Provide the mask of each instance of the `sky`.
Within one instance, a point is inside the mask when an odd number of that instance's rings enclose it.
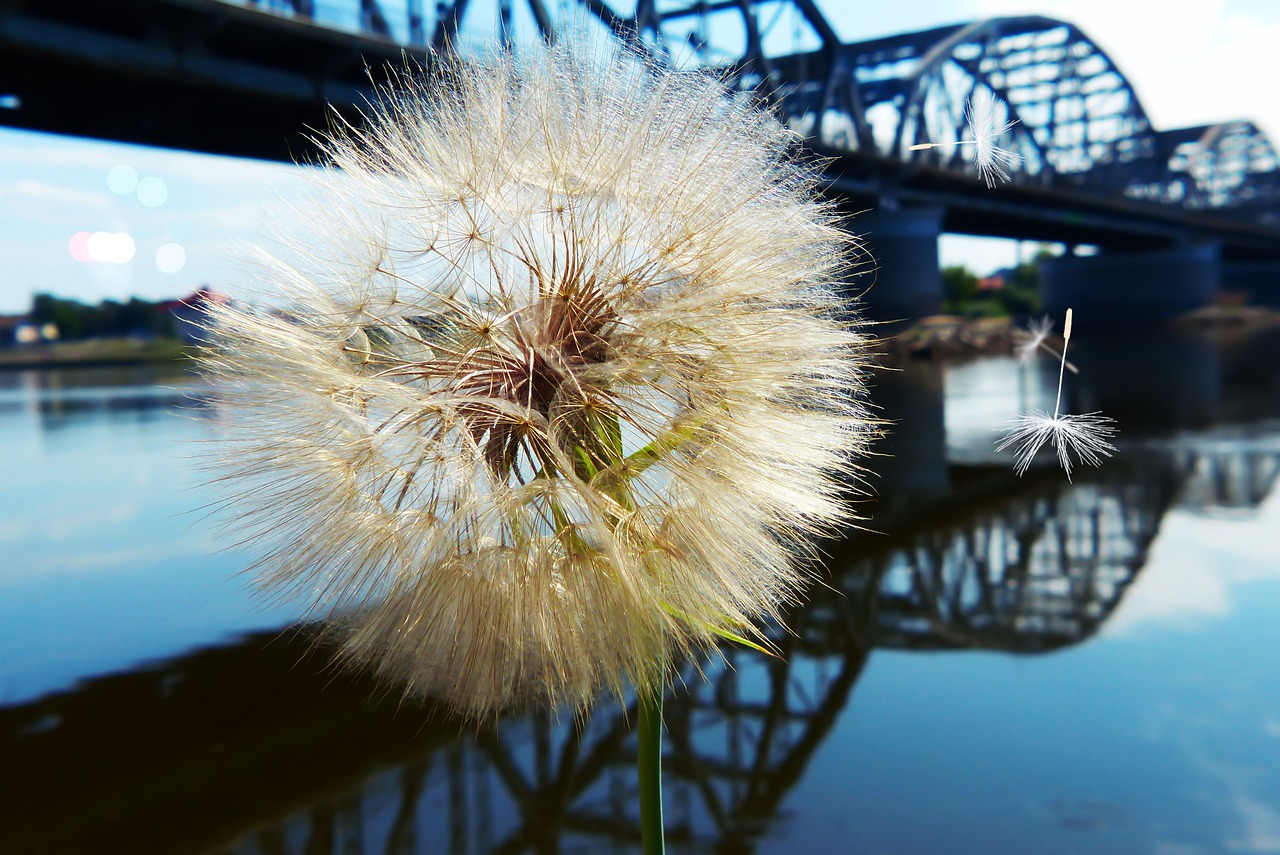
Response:
[[[0,314],[26,311],[36,290],[90,302],[136,296],[152,300],[184,296],[204,284],[236,296],[243,272],[244,247],[268,241],[272,224],[288,229],[295,216],[289,208],[307,182],[299,167],[46,135],[0,128]],[[997,15],[1042,14],[1073,22],[1107,52],[1132,84],[1157,129],[1250,117],[1274,140],[1280,141],[1280,101],[1270,89],[1280,77],[1280,3],[1275,0],[1201,0],[1180,5],[1177,14],[1152,12],[1152,4],[1135,0],[917,0],[904,3],[860,3],[818,0],[840,36],[852,41]],[[943,264],[964,263],[981,273],[1015,262],[1017,250],[1013,242],[945,236],[939,245]]]

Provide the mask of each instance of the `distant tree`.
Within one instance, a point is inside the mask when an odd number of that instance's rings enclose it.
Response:
[[[127,303],[108,299],[95,306],[42,293],[34,296],[30,313],[31,320],[38,325],[55,324],[62,340],[77,340],[95,337],[148,336],[174,336],[174,323],[171,314],[156,303],[132,297]]]
[[[38,325],[54,324],[57,328],[62,339],[79,339],[85,337],[88,330],[89,320],[85,306],[74,301],[60,299],[51,295],[41,293],[34,296],[30,314],[32,321]]]
[[[944,294],[944,311],[960,314],[964,314],[964,307],[979,298],[978,277],[966,267],[959,265],[944,267],[942,273],[942,278]]]
[[[104,337],[120,335],[122,304],[115,300],[108,299],[103,301],[96,307],[88,307],[87,314],[89,318],[89,330],[88,337]]]
[[[123,334],[153,336],[163,334],[161,319],[163,313],[155,303],[139,299],[135,297],[121,307],[120,318],[120,328]]]
[[[1037,261],[1022,264],[1012,269],[1001,271],[997,274],[1002,280],[1000,286],[986,290],[980,288],[981,279],[966,267],[958,265],[943,268],[942,275],[944,294],[943,311],[966,317],[1026,316],[1039,313],[1042,303],[1039,291],[1039,261],[1046,255],[1052,257],[1053,253],[1042,250],[1037,256]]]
[[[1004,287],[998,292],[997,297],[1009,314],[1015,316],[1024,316],[1039,313],[1042,305],[1039,286],[1039,263],[1033,262],[1021,264],[1011,270],[1005,278]]]

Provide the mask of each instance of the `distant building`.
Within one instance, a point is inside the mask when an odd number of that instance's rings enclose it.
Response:
[[[24,315],[0,315],[0,348],[7,348],[19,343],[19,329],[23,327],[31,327],[28,318]]]
[[[159,309],[168,313],[173,320],[174,334],[186,344],[203,344],[208,340],[205,325],[210,307],[214,305],[224,305],[230,303],[230,298],[209,288],[202,287],[184,299],[166,301],[158,305]]]
[[[0,348],[29,345],[43,342],[56,341],[58,337],[58,327],[53,323],[37,324],[27,315],[12,315],[10,316],[0,316]]]

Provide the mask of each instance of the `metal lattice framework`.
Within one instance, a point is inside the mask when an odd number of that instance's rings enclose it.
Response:
[[[1168,171],[1151,185],[1135,184],[1128,189],[1131,196],[1198,209],[1242,209],[1247,213],[1280,197],[1280,161],[1271,142],[1251,121],[1234,121],[1222,123],[1162,131],[1157,135],[1162,159]]]
[[[606,706],[583,718],[512,717],[495,727],[457,729],[457,723],[381,691],[367,674],[330,670],[309,634],[267,634],[87,682],[71,690],[0,711],[0,761],[25,786],[7,794],[8,821],[0,829],[0,848],[76,850],[108,838],[141,852],[192,849],[242,853],[374,852],[401,855],[413,852],[504,853],[624,849],[640,839],[634,792],[634,706]],[[1033,655],[1086,640],[1112,615],[1143,566],[1164,512],[1176,500],[1193,507],[1257,506],[1275,486],[1280,453],[1272,444],[1247,449],[1197,442],[1120,460],[1069,485],[1056,478],[1030,479],[1018,494],[957,502],[954,514],[924,516],[899,533],[856,541],[830,562],[829,585],[815,587],[811,602],[788,617],[790,631],[774,633],[779,658],[729,648],[724,660],[686,668],[684,686],[666,701],[667,837],[671,851],[748,851],[773,822],[836,727],[875,648],[996,650]]]
[[[1146,462],[1137,481],[1102,477],[1088,484],[1043,486],[1024,496],[977,509],[961,521],[915,532],[900,542],[832,570],[832,588],[818,588],[812,601],[789,617],[789,629],[773,636],[780,655],[766,658],[740,649],[725,650],[725,661],[685,671],[684,687],[666,701],[667,841],[673,851],[748,851],[774,818],[837,723],[874,648],[989,649],[1036,654],[1088,639],[1113,611],[1142,567],[1161,517],[1177,491],[1179,471],[1163,459]],[[388,798],[398,799],[397,822],[384,836],[390,853],[412,824],[407,808],[433,813],[453,852],[517,853],[556,847],[600,851],[640,839],[634,794],[634,706],[551,729],[545,719],[523,720],[482,735],[475,747],[452,747],[433,768],[422,762],[405,767],[400,777],[367,786],[354,807],[323,806],[286,822],[306,833],[278,833],[278,839],[311,840],[357,836]]]
[[[1022,156],[1015,182],[1072,188],[1196,209],[1236,209],[1257,217],[1259,206],[1280,201],[1280,179],[1274,147],[1252,123],[1244,121],[1170,131],[1156,131],[1131,85],[1107,53],[1072,23],[1041,16],[1000,17],[854,43],[843,42],[813,0],[487,0],[443,0],[434,4],[420,0],[249,0],[297,16],[330,21],[404,43],[475,48],[539,38],[553,40],[564,28],[602,29],[678,67],[708,67],[720,70],[733,85],[758,92],[773,103],[793,126],[823,148],[862,153],[964,173],[974,173],[964,145],[911,151],[916,143],[956,143],[969,137],[964,108],[976,91],[986,88],[1007,103],[1014,126],[998,143]]]
[[[1010,105],[1011,118],[1017,121],[1003,145],[1022,155],[1019,177],[1111,188],[1121,187],[1136,168],[1146,170],[1156,154],[1155,135],[1135,93],[1107,55],[1073,24],[1035,16],[994,19],[853,45],[868,112],[884,116],[873,123],[882,149],[891,156],[941,160],[941,165],[957,168],[963,153],[957,148],[909,152],[908,145],[927,142],[949,142],[968,138],[963,107],[979,88],[987,88]]]
[[[1092,635],[1112,612],[1143,565],[1162,518],[1178,491],[1179,473],[1162,461],[1150,461],[1138,479],[1081,484],[1070,490],[1049,492],[992,508],[958,525],[921,533],[911,544],[896,551],[881,580],[876,643],[880,646],[915,649],[984,649],[1020,653],[1043,652],[1078,643]]]
[[[0,125],[220,154],[294,160],[317,154],[306,128],[323,128],[335,110],[350,122],[408,59],[430,63],[458,54],[521,49],[571,33],[576,38],[618,39],[677,69],[705,68],[766,102],[831,163],[832,187],[855,206],[906,203],[946,206],[950,231],[1139,248],[1173,240],[1219,240],[1234,250],[1271,257],[1280,220],[1280,173],[1274,147],[1250,121],[1169,131],[1156,131],[1127,78],[1105,52],[1071,23],[1041,16],[1000,17],[858,42],[844,42],[814,0],[96,0],[0,3]],[[992,93],[1007,104],[1012,127],[993,142],[1022,156],[1011,192],[997,200],[975,179],[970,145],[946,145],[969,139],[965,105],[977,93]]]

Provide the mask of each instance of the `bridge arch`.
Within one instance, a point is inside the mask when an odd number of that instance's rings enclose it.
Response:
[[[92,9],[76,2],[0,4],[0,125],[215,152],[290,160],[312,151],[305,128],[323,127],[331,108],[354,119],[376,85],[408,55],[423,61],[433,46],[472,51],[558,38],[565,28],[615,36],[678,67],[712,67],[729,85],[758,93],[825,154],[852,154],[853,183],[873,197],[924,174],[928,182],[940,177],[915,165],[972,173],[964,146],[911,151],[913,143],[961,141],[966,135],[964,104],[975,91],[989,90],[1006,102],[1016,123],[1000,142],[1023,157],[1013,181],[1079,190],[1095,197],[1123,197],[1211,214],[1217,225],[1245,241],[1241,227],[1280,228],[1280,172],[1276,148],[1251,121],[1239,121],[1157,132],[1129,82],[1106,53],[1072,23],[1041,16],[999,17],[851,43],[843,42],[813,0],[224,0],[99,0]],[[1246,240],[1271,255],[1266,235],[1251,234]],[[1078,230],[1067,238],[1089,242]]]
[[[910,152],[911,144],[954,143],[968,138],[964,106],[977,90],[988,89],[1008,105],[1014,125],[1000,143],[1022,156],[1016,180],[1123,193],[1130,184],[1159,182],[1166,171],[1157,135],[1133,87],[1106,52],[1073,23],[1043,16],[999,17],[854,43],[843,43],[812,0],[705,0],[656,6],[654,0],[638,0],[626,16],[613,10],[619,0],[581,0],[584,7],[613,31],[681,65],[697,64],[722,70],[741,89],[755,88],[774,101],[794,128],[830,148],[867,152],[947,169],[972,172],[963,145]],[[794,21],[791,52],[779,51],[778,20]]]
[[[1158,140],[1167,172],[1156,182],[1134,184],[1127,192],[1132,197],[1197,209],[1254,209],[1261,204],[1273,204],[1280,196],[1280,158],[1274,145],[1261,129],[1246,119],[1161,131]]]
[[[1041,15],[994,18],[852,45],[859,52],[858,73],[879,148],[885,155],[956,169],[967,169],[963,147],[909,151],[910,145],[929,142],[952,142],[968,138],[963,105],[978,89],[988,89],[1009,105],[1010,119],[1017,122],[1000,144],[1023,157],[1017,176],[1052,183],[1122,191],[1136,171],[1154,175],[1161,170],[1155,131],[1134,90],[1108,55],[1074,24]]]

